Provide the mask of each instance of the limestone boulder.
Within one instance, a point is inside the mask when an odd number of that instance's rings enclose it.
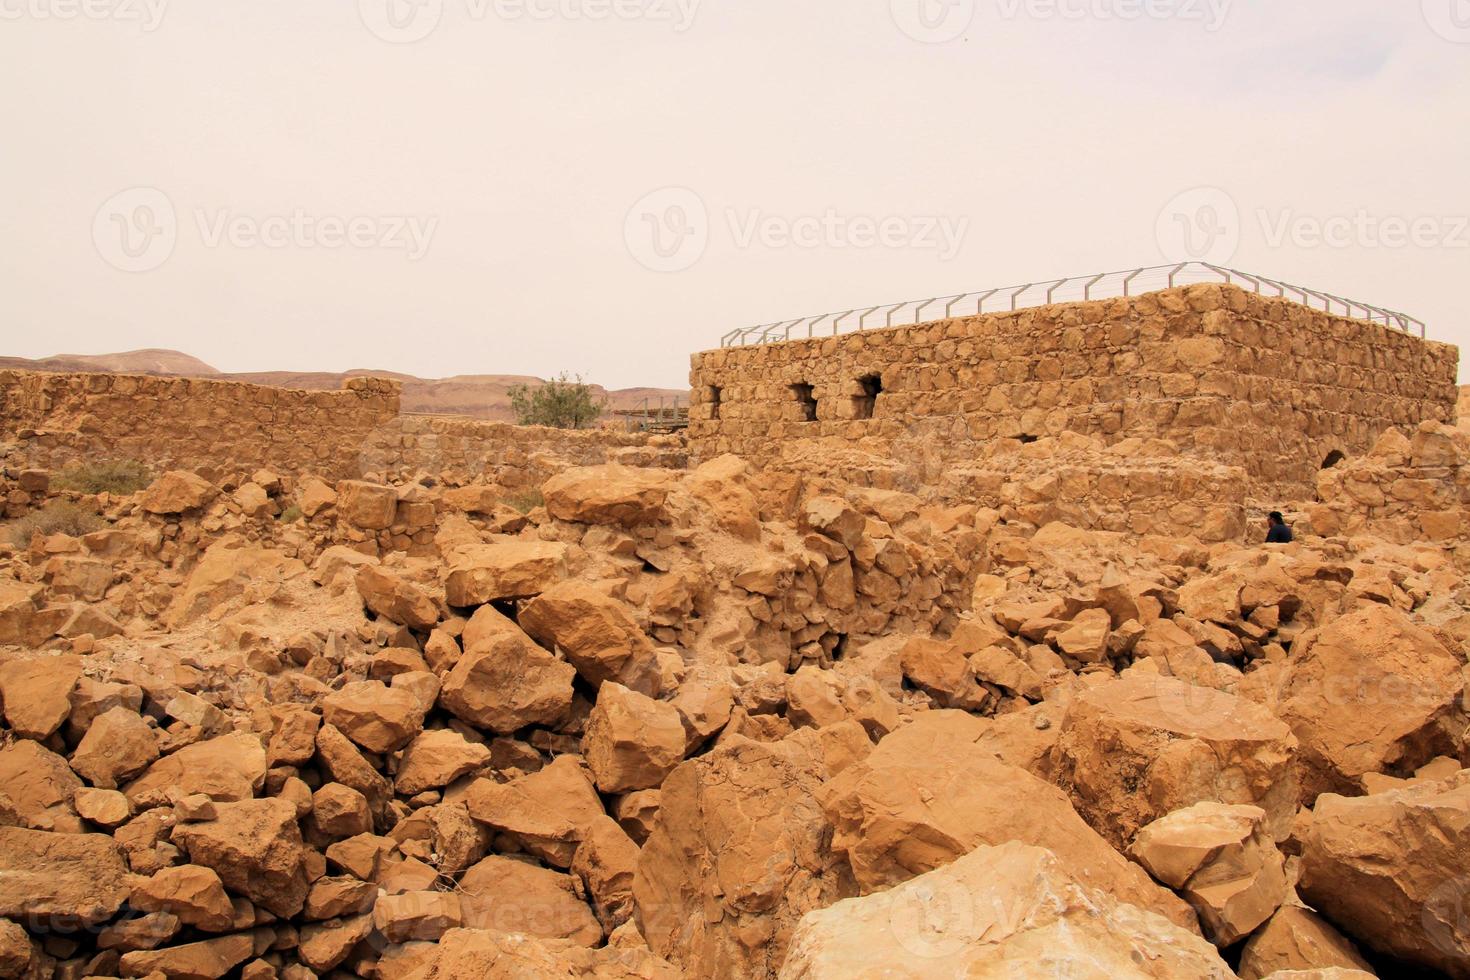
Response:
[[[293,917],[302,910],[310,883],[306,862],[308,857],[298,828],[295,804],[277,798],[217,804],[215,819],[176,826],[172,840],[187,852],[192,863],[212,869],[229,889],[280,917]]]
[[[931,696],[941,707],[968,710],[977,710],[985,705],[988,694],[978,683],[974,671],[961,644],[917,637],[905,644],[900,653],[903,674],[913,685]]]
[[[43,595],[43,586],[26,584],[6,578],[0,580],[0,644],[10,644],[32,647],[41,645],[50,637],[55,628],[42,614],[37,600]]]
[[[566,545],[556,542],[506,538],[490,544],[467,545],[450,554],[444,580],[447,603],[454,607],[474,607],[498,600],[531,598],[544,592],[567,577]]]
[[[11,827],[0,827],[0,917],[35,923],[42,928],[49,924],[68,929],[105,923],[123,906],[130,893],[129,870],[122,850],[108,835],[35,831]]]
[[[468,648],[444,680],[439,703],[466,723],[508,735],[533,724],[552,726],[560,722],[571,709],[576,669],[539,646],[518,630],[493,634],[487,639]]]
[[[465,924],[460,894],[428,891],[420,891],[380,897],[373,906],[373,919],[376,930],[390,943],[402,943],[412,941],[434,942],[447,932]]]
[[[11,660],[0,665],[0,696],[4,702],[5,721],[16,734],[26,738],[44,740],[57,731],[67,719],[71,710],[70,696],[81,675],[81,662],[77,656],[38,656]]]
[[[223,932],[229,930],[234,920],[234,908],[219,877],[213,870],[195,865],[182,865],[162,869],[133,888],[129,901],[131,906],[144,912],[167,912],[177,917],[181,923],[209,932]]]
[[[1372,602],[1302,637],[1287,664],[1278,689],[1279,713],[1300,739],[1305,798],[1309,801],[1325,791],[1353,795],[1364,792],[1364,777],[1375,772],[1406,777],[1436,756],[1455,755],[1468,725],[1463,700],[1462,657],[1446,648],[1433,634],[1411,622],[1403,612]]]
[[[639,848],[616,821],[605,816],[593,821],[586,830],[573,858],[571,871],[581,879],[592,900],[594,910],[604,929],[610,932],[629,920],[633,912],[633,883],[639,859]]]
[[[653,956],[646,948],[611,945],[595,950],[568,940],[540,939],[524,934],[465,928],[449,931],[436,944],[412,943],[387,950],[381,963],[380,976],[416,980],[559,980],[566,978],[596,978],[600,980],[680,980],[680,974],[664,961]]]
[[[231,971],[252,957],[256,951],[256,940],[247,932],[154,950],[135,950],[122,955],[120,963],[122,974],[127,977],[151,977],[164,976],[174,980],[216,980],[230,975]]]
[[[377,565],[365,565],[357,571],[354,581],[366,608],[387,620],[418,630],[431,630],[439,621],[439,610],[432,598],[422,589],[404,579],[401,575]]]
[[[1199,802],[1255,805],[1265,810],[1272,839],[1286,840],[1298,807],[1299,787],[1294,763],[1297,743],[1287,726],[1261,706],[1226,693],[1160,675],[1132,674],[1090,688],[1073,699],[1062,722],[1056,753],[1056,782],[1069,793],[1078,812],[1114,846],[1124,850],[1142,826]]]
[[[334,726],[354,742],[368,751],[382,754],[396,751],[404,747],[421,731],[427,706],[411,692],[398,687],[390,687],[378,681],[364,681],[348,684],[322,700],[323,716],[326,723]]]
[[[1380,953],[1459,978],[1470,977],[1470,921],[1464,913],[1470,892],[1464,869],[1470,865],[1470,774],[1470,770],[1445,781],[1355,799],[1329,794],[1319,797],[1302,844],[1302,871],[1299,889],[1303,898],[1342,931]]]
[[[613,681],[650,697],[659,693],[660,675],[658,660],[652,643],[629,614],[624,605],[593,586],[581,581],[567,581],[553,586],[525,605],[517,619],[523,629],[546,648],[560,651],[586,681],[595,687]]]
[[[61,757],[31,740],[18,740],[0,750],[0,791],[8,800],[8,809],[17,824],[31,829],[64,832],[78,832],[82,829],[73,802],[75,796],[83,787],[82,782]]]
[[[595,705],[588,719],[582,748],[600,791],[611,794],[656,788],[683,759],[686,742],[684,727],[678,710],[670,703],[657,701],[610,681],[602,685]]]
[[[161,515],[175,515],[202,509],[217,497],[220,491],[208,481],[193,473],[185,471],[169,471],[158,478],[142,492],[138,500],[140,508],[147,513]]]
[[[557,520],[596,525],[618,525],[629,528],[659,523],[665,518],[667,500],[677,477],[670,471],[634,468],[615,464],[600,466],[573,468],[553,477],[541,486],[547,512]]]
[[[571,940],[583,946],[596,946],[605,938],[602,928],[589,906],[577,893],[576,880],[570,876],[508,857],[492,856],[484,859],[468,870],[461,879],[459,888],[464,924],[469,928],[522,934],[539,938]]]
[[[1373,976],[1373,969],[1361,955],[1356,946],[1317,914],[1298,905],[1285,905],[1244,945],[1238,974],[1244,980],[1259,980],[1282,973],[1334,969],[1360,972]]]
[[[471,817],[492,829],[513,836],[524,850],[557,867],[570,868],[579,845],[606,813],[585,765],[574,756],[561,756],[539,771],[502,783],[489,779],[476,780],[466,793],[465,802]]]
[[[263,785],[267,769],[267,755],[257,736],[241,732],[194,743],[161,758],[123,789],[135,807],[140,809],[169,803],[171,792],[184,795],[203,794],[219,802],[250,800]]]
[[[93,721],[72,757],[71,766],[94,786],[111,790],[143,771],[157,760],[160,754],[155,733],[137,712],[124,707],[116,707],[100,715]]]
[[[821,760],[811,747],[792,742],[766,744],[735,738],[699,758],[683,763],[664,781],[655,827],[641,853],[634,883],[635,913],[639,929],[653,951],[691,976],[773,977],[780,970],[792,932],[803,914],[842,898],[840,861],[829,849],[831,826],[816,798],[825,771]]]
[[[396,491],[391,487],[354,480],[340,481],[336,486],[335,499],[338,518],[349,525],[366,530],[385,530],[393,526],[398,502]],[[326,498],[318,489],[316,503]]]
[[[300,561],[271,548],[238,545],[238,541],[223,539],[206,551],[177,594],[164,617],[166,625],[174,629],[185,627],[207,616],[218,616],[233,602],[241,601],[247,593],[262,594],[296,577],[306,575],[306,566]]]
[[[1193,933],[1148,910],[1133,906],[1077,877],[1066,861],[1043,849],[1015,842],[981,847],[951,863],[889,890],[808,913],[799,923],[780,980],[844,980],[855,977],[950,977],[1041,978],[1069,977],[1172,980],[1183,977],[1228,980],[1235,976],[1213,947]]]
[[[420,733],[404,749],[400,764],[394,779],[395,791],[400,796],[411,797],[423,792],[447,786],[463,776],[481,769],[491,761],[491,751],[486,745],[470,741],[457,732],[449,729],[437,729]]]
[[[1180,893],[1199,914],[1206,936],[1223,949],[1248,936],[1275,914],[1288,897],[1285,859],[1264,827],[1266,812],[1257,807],[1206,802],[1178,811],[1145,826],[1135,838],[1129,853],[1158,880]]]
[[[1115,850],[1079,817],[1066,795],[1056,787],[987,753],[978,743],[989,727],[982,721],[956,712],[927,713],[881,741],[869,757],[847,768],[818,791],[819,802],[834,827],[830,849],[848,863],[853,878],[863,895],[881,891],[946,865],[978,847],[1017,841],[1054,852],[1089,886],[1106,890],[1120,899],[1158,913],[1191,929],[1196,918],[1190,908]]]

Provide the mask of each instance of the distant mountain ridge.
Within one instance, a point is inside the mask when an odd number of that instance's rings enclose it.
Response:
[[[62,354],[40,359],[0,357],[0,369],[58,372],[128,373],[201,378],[307,390],[337,390],[347,378],[363,376],[387,377],[403,384],[402,410],[409,413],[458,415],[511,422],[510,390],[517,385],[536,385],[543,379],[527,376],[497,375],[466,375],[440,379],[424,379],[398,372],[361,369],[338,372],[263,372],[225,373],[190,355],[174,350],[148,349],[136,351],[93,355]],[[639,409],[647,398],[655,409],[661,396],[670,405],[676,396],[686,405],[689,392],[675,389],[641,388],[611,390],[592,384],[595,394],[607,397],[611,409]]]

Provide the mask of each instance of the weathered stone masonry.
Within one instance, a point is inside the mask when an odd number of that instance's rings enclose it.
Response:
[[[379,479],[410,478],[423,471],[454,485],[489,482],[512,488],[533,487],[567,466],[619,462],[635,465],[683,467],[686,457],[678,440],[611,430],[573,431],[531,428],[469,418],[399,415],[400,384],[386,379],[352,378],[338,391],[306,391],[213,380],[147,376],[0,371],[0,441],[16,448],[29,465],[59,469],[74,461],[137,460],[157,469],[182,468],[213,477],[265,468],[318,475],[332,480],[374,475]]]
[[[110,374],[58,374],[0,370],[0,438],[17,445],[34,465],[60,467],[73,460],[139,460],[158,467],[176,467],[211,473],[229,469],[269,466],[339,476],[353,475],[368,434],[398,416],[400,391],[398,382],[368,378],[351,378],[340,391],[303,391],[213,380]]]
[[[1362,453],[1390,425],[1410,429],[1425,420],[1454,421],[1458,348],[1229,286],[1205,284],[1131,297],[953,319],[907,327],[706,352],[692,357],[691,453],[697,461],[730,451],[767,464],[809,463],[814,453],[792,451],[802,445],[852,448],[878,457],[900,457],[919,444],[953,465],[972,461],[982,445],[996,440],[1038,438],[1070,431],[1101,437],[1111,444],[1133,437],[1170,439],[1183,450],[1246,468],[1255,490],[1309,493],[1317,471],[1330,453]]]

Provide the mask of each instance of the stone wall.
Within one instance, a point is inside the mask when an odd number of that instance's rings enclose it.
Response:
[[[537,487],[549,477],[569,467],[619,463],[626,465],[683,469],[688,459],[682,438],[626,432],[612,429],[568,430],[518,426],[514,424],[458,417],[404,415],[387,421],[368,434],[359,464],[359,473],[379,479],[409,479],[422,471],[456,487],[484,482],[513,489]]]
[[[566,467],[610,462],[682,468],[686,460],[682,440],[607,430],[573,432],[530,428],[465,418],[399,415],[400,384],[391,380],[353,377],[338,391],[306,391],[211,380],[107,374],[66,374],[0,371],[0,448],[25,465],[58,470],[75,461],[137,460],[156,470],[189,469],[215,480],[265,467],[285,473],[311,473],[332,481],[372,475],[381,480],[427,474],[452,485],[487,482],[514,488],[535,486]]]
[[[0,371],[0,437],[34,465],[59,469],[71,461],[138,460],[156,468],[184,468],[207,474],[260,467],[319,472],[332,476],[353,475],[367,435],[398,415],[400,386],[395,381],[367,378],[351,378],[340,391],[304,391],[211,380],[111,374],[63,374]]]
[[[908,327],[707,352],[692,358],[691,453],[697,462],[728,451],[778,467],[793,457],[808,466],[816,452],[791,453],[796,443],[904,461],[918,450],[938,454],[941,464],[965,464],[996,439],[1030,440],[1071,431],[1117,442],[1130,437],[1169,439],[1184,451],[1245,468],[1258,492],[1309,494],[1319,468],[1331,453],[1362,453],[1386,427],[1455,419],[1458,349],[1373,324],[1337,317],[1284,300],[1262,297],[1234,287],[1209,283],[1139,296],[953,319]]]
[[[1455,550],[1457,557],[1470,561],[1466,546],[1470,533],[1470,429],[1426,422],[1408,436],[1395,429],[1384,433],[1370,452],[1322,472],[1318,480],[1319,505],[1308,509],[1313,532],[1326,535],[1351,535],[1369,533],[1401,544],[1424,540]]]

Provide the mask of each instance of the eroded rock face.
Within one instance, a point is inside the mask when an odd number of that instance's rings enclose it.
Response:
[[[634,888],[636,918],[652,950],[692,976],[772,978],[778,972],[797,921],[805,912],[828,905],[842,896],[841,871],[826,845],[832,829],[815,797],[823,774],[822,763],[811,750],[792,742],[767,744],[736,738],[701,758],[684,763],[664,781],[656,827],[641,852]]]
[[[1468,724],[1461,699],[1466,682],[1460,671],[1464,660],[1399,611],[1372,602],[1303,637],[1287,666],[1278,691],[1280,714],[1299,738],[1307,799],[1326,791],[1354,795],[1364,790],[1363,776],[1373,773],[1407,775],[1439,755],[1454,755]]]
[[[1066,713],[1057,747],[1057,780],[1069,793],[1079,813],[1117,848],[1126,848],[1143,825],[1199,802],[1256,805],[1266,811],[1268,828],[1274,840],[1285,840],[1297,810],[1299,788],[1293,763],[1298,744],[1287,726],[1259,705],[1225,693],[1163,676],[1131,675],[1095,687],[1076,697]]]
[[[1076,878],[1063,860],[1043,849],[1012,842],[996,847],[982,846],[950,864],[888,890],[808,913],[798,927],[780,977],[784,980],[839,980],[867,976],[942,977],[1009,977],[1210,978],[1227,980],[1235,975],[1207,942],[1157,914],[1124,903]]]
[[[1059,856],[1085,882],[1193,929],[1194,914],[1182,901],[1153,882],[1082,821],[1063,792],[1023,770],[1000,761],[976,746],[986,729],[983,723],[954,712],[923,716],[883,740],[866,759],[850,766],[820,789],[817,796],[833,825],[832,852],[846,858],[855,882],[864,894],[878,892],[947,865],[978,847],[1016,841],[1048,849]]]
[[[1470,923],[1462,912],[1470,886],[1464,874],[1470,860],[1470,772],[1463,772],[1446,781],[1359,798],[1325,795],[1319,798],[1303,842],[1301,895],[1332,923],[1377,951],[1460,978],[1470,977]]]

